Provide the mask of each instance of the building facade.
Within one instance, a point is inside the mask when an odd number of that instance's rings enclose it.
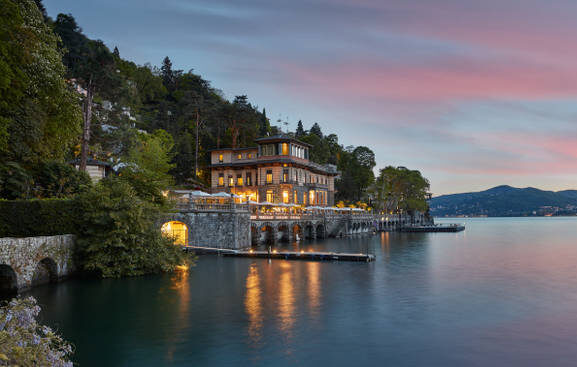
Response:
[[[319,165],[309,160],[309,151],[310,145],[290,137],[284,136],[272,136],[256,139],[257,147],[249,148],[228,148],[211,150],[211,188],[213,192],[223,191],[235,194],[253,201],[262,202],[293,204],[308,206],[334,206],[334,180],[338,173],[334,165]]]

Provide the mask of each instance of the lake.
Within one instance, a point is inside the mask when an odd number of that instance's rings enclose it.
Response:
[[[28,293],[37,298],[43,308],[42,320],[58,329],[76,348],[75,359],[81,367],[96,366],[365,366],[379,364],[396,366],[577,366],[577,218],[479,218],[436,221],[466,223],[466,231],[459,233],[384,233],[301,243],[299,248],[353,252],[371,252],[377,257],[374,263],[341,262],[329,263],[201,256],[194,267],[185,273],[116,280],[95,280],[75,279],[59,284],[40,287]]]

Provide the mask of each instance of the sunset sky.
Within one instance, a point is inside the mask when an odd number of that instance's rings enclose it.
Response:
[[[72,14],[89,37],[101,39],[111,48],[118,46],[121,56],[137,63],[159,65],[168,54],[176,68],[196,71],[231,98],[245,93],[252,103],[265,108],[273,124],[277,119],[288,120],[292,131],[302,119],[306,129],[317,121],[326,133],[337,133],[343,145],[366,145],[373,149],[377,158],[377,168],[392,165],[419,169],[431,182],[434,195],[485,189],[499,184],[557,190],[577,187],[577,0],[318,0],[314,1],[230,0],[108,0],[90,1],[68,0],[43,0],[49,15],[54,17],[61,12]]]

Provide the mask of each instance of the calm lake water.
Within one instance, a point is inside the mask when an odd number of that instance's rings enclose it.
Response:
[[[577,218],[510,218],[504,219],[457,219],[467,225],[466,232],[419,234],[388,233],[302,243],[301,248],[356,252],[367,250],[377,256],[374,263],[330,263],[239,259],[205,256],[186,274],[115,280],[73,280],[57,285],[44,286],[31,291],[43,307],[43,321],[55,327],[76,346],[75,358],[80,366],[352,366],[385,365],[396,366],[577,366]]]

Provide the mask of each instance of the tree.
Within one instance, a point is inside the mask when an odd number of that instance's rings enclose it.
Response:
[[[67,84],[64,78],[65,70],[57,43],[58,39],[47,25],[35,2],[31,0],[16,1],[12,0],[0,0],[1,15],[0,46],[0,153],[5,161],[11,160],[28,164],[44,158],[61,159],[73,144],[77,136],[81,117],[77,101],[77,96]]]
[[[423,213],[428,210],[428,202],[430,185],[428,180],[422,176],[418,170],[410,170],[405,167],[396,167],[388,166],[380,170],[378,178],[376,180],[374,190],[376,194],[376,200],[378,207],[388,212],[399,213],[408,213],[412,218],[417,211]]]
[[[295,137],[298,138],[299,138],[305,135],[305,133],[302,122],[303,121],[299,120],[297,126],[296,132],[295,133]]]
[[[318,123],[314,123],[310,130],[310,134],[313,134],[317,136],[322,139],[323,137],[323,135],[320,127]]]
[[[268,119],[266,115],[266,110],[263,108],[262,114],[260,118],[259,129],[259,136],[266,136],[269,132],[270,128],[270,124]]]
[[[164,85],[168,90],[172,90],[175,84],[175,77],[174,73],[172,69],[172,63],[169,57],[167,56],[166,56],[163,61],[161,68],[161,77]]]
[[[173,181],[170,171],[176,166],[172,163],[174,143],[172,136],[164,130],[158,130],[151,134],[139,134],[138,141],[130,151],[125,159],[126,166],[122,169],[120,173],[124,179],[128,180],[140,197],[147,201],[160,204],[164,202],[164,198],[161,191],[172,185]]]
[[[78,202],[82,210],[82,215],[77,243],[81,268],[86,271],[93,272],[103,277],[111,277],[134,276],[152,273],[173,271],[177,266],[186,263],[182,249],[172,243],[172,239],[164,238],[155,224],[159,217],[163,213],[162,206],[143,199],[129,181],[122,177],[111,177],[101,180],[94,189],[80,196]]]

